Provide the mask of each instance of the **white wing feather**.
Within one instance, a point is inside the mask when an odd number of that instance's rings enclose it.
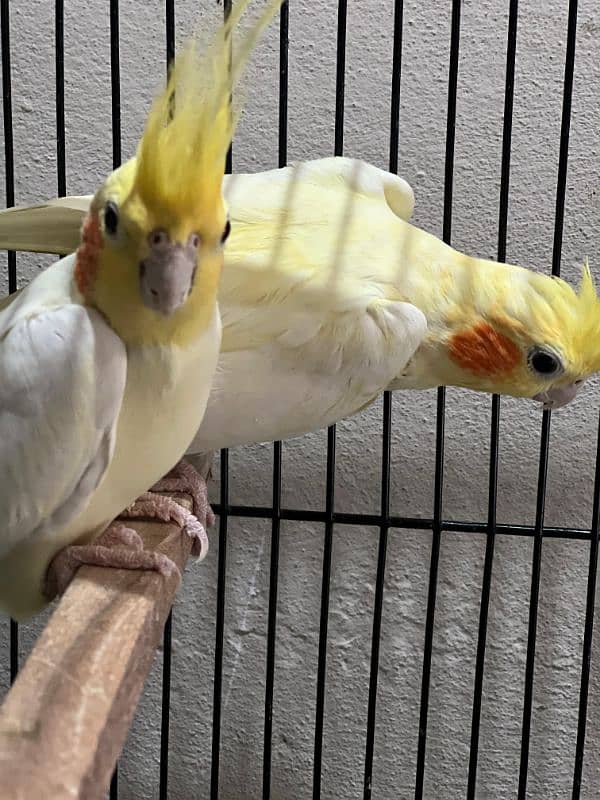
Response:
[[[382,392],[393,378],[400,374],[425,337],[427,328],[426,319],[419,309],[407,303],[374,298],[361,309],[338,313],[333,311],[323,314],[308,311],[282,326],[280,335],[258,347],[221,353],[204,419],[187,452],[193,454],[255,442],[287,438],[325,427],[358,412]]]
[[[0,518],[0,556],[4,555],[18,543],[36,535],[50,536],[84,509],[103,476],[113,451],[115,427],[123,396],[126,376],[126,350],[120,339],[94,310],[74,303],[29,314],[17,313],[11,324],[0,325]]]

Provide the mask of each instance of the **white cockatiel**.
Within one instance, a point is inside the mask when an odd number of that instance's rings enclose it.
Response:
[[[239,174],[226,178],[225,189],[232,227],[218,296],[223,324],[221,352],[204,419],[187,454],[290,437],[321,428],[360,411],[386,389],[421,388],[449,385],[532,398],[554,409],[574,399],[586,377],[600,369],[600,305],[587,267],[579,293],[560,280],[522,268],[464,255],[409,223],[414,195],[406,181],[365,163],[347,158],[326,158],[256,174]],[[68,252],[90,198],[81,197],[52,201],[42,206],[10,210],[0,214],[0,246],[17,249]]]
[[[164,556],[142,550],[138,535],[111,520],[176,464],[187,448],[203,417],[222,337],[216,296],[229,224],[222,189],[225,160],[234,125],[229,94],[258,35],[281,3],[273,1],[230,55],[231,33],[247,3],[241,1],[204,53],[193,40],[174,63],[167,86],[152,106],[135,162],[113,173],[95,194],[85,218],[77,251],[44,271],[0,309],[0,608],[17,618],[26,617],[47,603],[49,589],[63,588],[79,562],[167,571],[175,566]]]

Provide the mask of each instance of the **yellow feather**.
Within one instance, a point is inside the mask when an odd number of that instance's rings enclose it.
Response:
[[[174,63],[166,87],[157,97],[150,112],[139,147],[133,188],[147,208],[170,212],[174,217],[186,214],[205,216],[211,213],[220,198],[225,159],[239,115],[231,109],[231,96],[238,83],[247,60],[261,34],[281,5],[282,0],[269,0],[258,19],[241,37],[234,48],[232,36],[251,0],[241,0],[235,6],[225,23],[219,27],[211,44],[205,49],[200,35],[191,38]]]
[[[540,332],[540,336],[561,342],[560,348],[576,372],[583,374],[589,374],[600,371],[600,302],[589,267],[585,258],[579,290],[575,291],[568,283],[560,278],[555,278],[550,281],[545,276],[532,274],[532,281],[538,294],[529,298],[532,326]]]

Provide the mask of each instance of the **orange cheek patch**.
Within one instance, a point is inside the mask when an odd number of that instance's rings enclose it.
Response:
[[[461,367],[481,376],[494,375],[510,372],[521,361],[521,352],[514,342],[487,323],[481,322],[473,327],[456,334],[451,338],[448,345],[449,355],[452,360]]]
[[[84,297],[88,297],[96,277],[98,266],[98,258],[102,245],[102,240],[99,217],[97,213],[88,213],[85,218],[82,228],[81,243],[77,250],[75,273],[75,280],[78,289]]]

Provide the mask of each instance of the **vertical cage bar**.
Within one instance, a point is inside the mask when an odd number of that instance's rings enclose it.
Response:
[[[549,411],[543,411],[538,475],[538,482],[531,582],[528,628],[528,641],[527,648],[521,747],[519,774],[518,796],[519,800],[525,800],[527,793],[527,780],[531,725],[537,621],[541,568],[543,530],[551,416]]]
[[[232,172],[232,167],[233,149],[231,144],[226,155],[226,159],[225,172],[229,174]],[[226,21],[231,13],[232,7],[232,0],[223,0],[224,18]],[[231,61],[230,59],[229,68],[231,71]]]
[[[373,764],[375,740],[377,692],[384,586],[390,511],[391,445],[392,411],[391,392],[385,392],[383,400],[382,455],[382,479],[380,505],[381,509],[381,522],[379,534],[377,567],[374,606],[370,672],[367,718],[366,750],[363,789],[364,800],[370,800],[372,795]],[[400,96],[402,49],[403,0],[395,0],[394,9],[392,79],[391,86],[390,132],[389,170],[394,173],[398,172]]]
[[[120,166],[122,157],[121,152],[121,124],[120,101],[120,63],[119,40],[119,0],[110,0],[110,53],[111,75],[111,105],[113,170]]]
[[[600,420],[599,422],[597,440],[597,446],[591,534],[586,604],[579,702],[577,735],[575,755],[572,796],[572,800],[579,800],[581,793],[581,788],[586,729],[588,697],[593,635],[594,612],[596,592],[597,566],[599,546],[600,496]]]
[[[552,274],[559,276],[561,261],[567,174],[572,101],[577,26],[578,0],[569,0],[569,6],[563,92],[563,99],[556,198],[555,213],[555,221],[553,247]]]
[[[3,100],[3,120],[4,140],[5,174],[6,207],[14,206],[15,195],[14,190],[14,151],[12,105],[12,90],[10,40],[10,15],[9,0],[2,0],[0,7],[2,66]],[[8,251],[8,284],[9,294],[17,290],[16,252]]]
[[[0,7],[1,44],[2,58],[3,100],[3,119],[4,141],[6,207],[14,206],[14,152],[12,106],[11,62],[10,53],[10,15],[9,0],[2,0]],[[17,675],[19,663],[19,644],[18,623],[11,618],[10,623],[9,676],[12,685]],[[17,290],[17,279],[16,254],[13,250],[7,253],[8,271],[8,288],[10,294]]]
[[[13,618],[10,621],[10,684],[14,683],[19,669],[19,627],[17,622]]]
[[[433,527],[428,594],[422,675],[415,795],[416,800],[421,800],[423,793],[429,699],[438,572],[441,543],[443,487],[445,409],[445,387],[439,387],[437,394],[435,476]],[[451,238],[454,157],[457,92],[459,57],[461,0],[453,0],[452,7],[446,142],[445,159],[443,241],[450,244]]]
[[[220,454],[220,501],[219,524],[219,541],[215,643],[215,655],[213,701],[210,796],[211,800],[217,800],[219,792],[220,745],[221,735],[222,695],[224,640],[226,573],[226,565],[228,530],[228,520],[230,511],[229,490],[229,455],[227,449],[221,449]],[[233,149],[231,144],[227,152],[225,171],[231,174]],[[223,5],[224,20],[228,20],[232,7],[232,0],[224,0]]]
[[[334,424],[327,429],[326,489],[326,514],[322,577],[318,655],[313,776],[313,800],[319,800],[321,793],[321,785],[326,669],[328,624],[332,550],[333,544],[336,440],[336,429]],[[334,155],[339,156],[343,154],[346,40],[347,12],[347,0],[338,0],[336,63],[336,91]]]
[[[159,787],[159,800],[167,800],[168,796],[169,739],[170,727],[170,704],[172,649],[172,610],[165,624],[163,636],[163,655],[162,688],[161,727],[160,752]]]
[[[273,448],[273,512],[271,538],[268,621],[264,721],[263,768],[263,800],[268,800],[271,796],[272,727],[275,663],[276,629],[278,587],[278,576],[281,518],[282,464],[282,442],[275,442]],[[287,123],[288,81],[289,3],[285,0],[280,10],[279,91],[278,166],[285,167],[287,159]]]
[[[333,541],[333,520],[335,477],[336,438],[335,426],[331,426],[327,432],[326,501],[326,516],[323,561],[319,639],[318,651],[317,684],[313,778],[313,800],[319,800],[321,792],[322,753],[324,714],[328,621],[332,551]]]
[[[215,658],[213,700],[212,747],[211,762],[211,787],[210,792],[211,800],[217,800],[219,789],[219,768],[221,720],[224,632],[225,601],[226,564],[229,502],[229,465],[228,450],[223,449],[220,455],[220,468],[221,472],[220,485],[219,544],[216,623]]]
[[[272,724],[275,658],[277,601],[279,553],[281,517],[282,459],[282,449],[281,442],[275,442],[273,454],[273,513],[271,537],[268,622],[264,719],[263,768],[263,787],[262,792],[263,800],[268,800],[271,796]]]
[[[383,402],[382,466],[381,509],[381,521],[379,535],[372,638],[367,720],[366,749],[363,789],[364,800],[370,800],[372,795],[372,785],[376,714],[377,687],[380,643],[387,546],[389,528],[390,498],[391,427],[392,415],[391,392],[385,391]]]
[[[122,157],[121,152],[121,124],[120,101],[120,72],[119,29],[119,0],[110,0],[110,56],[111,78],[111,120],[112,142],[112,156],[113,170],[120,166]],[[118,800],[118,762],[116,763],[111,781],[109,795],[110,800]]]
[[[514,92],[518,14],[518,0],[510,0],[509,11],[504,107],[504,114],[501,171],[500,199],[498,233],[498,260],[502,262],[506,261],[506,250],[510,178],[510,172]]]
[[[57,174],[58,196],[66,196],[66,159],[65,126],[64,85],[64,0],[56,0],[55,5],[55,66],[56,88],[56,137],[57,159]]]
[[[171,676],[172,654],[172,634],[173,612],[171,608],[164,628],[163,635],[163,660],[161,698],[161,723],[160,746],[159,781],[159,800],[167,800],[168,796],[170,716]],[[165,11],[165,34],[167,78],[175,55],[175,15],[174,0],[166,0]]]
[[[337,39],[336,66],[336,95],[334,155],[339,156],[343,155],[344,135],[345,86],[346,39],[347,15],[347,0],[338,0],[338,16]]]
[[[488,617],[495,543],[498,473],[500,405],[500,398],[495,394],[492,399],[492,414],[490,440],[490,468],[488,490],[488,526],[482,584],[474,686],[467,796],[468,800],[475,800],[481,711]],[[508,27],[504,104],[504,113],[498,234],[498,261],[503,262],[506,258],[506,250],[512,130],[518,12],[518,0],[510,0]]]
[[[117,800],[118,796],[118,771],[116,767],[111,779],[109,794],[109,800]]]
[[[395,0],[394,7],[393,52],[391,93],[390,126],[389,169],[392,173],[398,173],[399,155],[400,105],[402,55],[403,11],[403,0]]]
[[[167,69],[168,71],[175,55],[175,9],[174,0],[166,0],[165,15],[166,39],[166,51]]]
[[[485,552],[481,594],[473,699],[467,793],[467,800],[476,800],[477,767],[483,684],[488,619],[496,530],[496,519],[498,472],[500,405],[499,395],[492,395],[492,413],[490,437],[490,467],[488,489],[488,528]]]
[[[518,800],[525,800],[527,792],[527,784],[534,682],[536,638],[543,537],[543,530],[551,418],[551,411],[544,411],[542,424],[534,541],[530,598],[522,731],[518,794]],[[566,53],[565,62],[561,127],[555,213],[555,220],[552,263],[552,275],[560,274],[568,160],[571,111],[576,39],[577,14],[578,0],[570,0],[569,4]]]
[[[278,163],[279,167],[284,167],[287,163],[287,139],[288,117],[288,62],[289,40],[289,0],[285,0],[281,7],[280,16],[280,44],[279,67],[280,80],[279,81],[279,104]]]

